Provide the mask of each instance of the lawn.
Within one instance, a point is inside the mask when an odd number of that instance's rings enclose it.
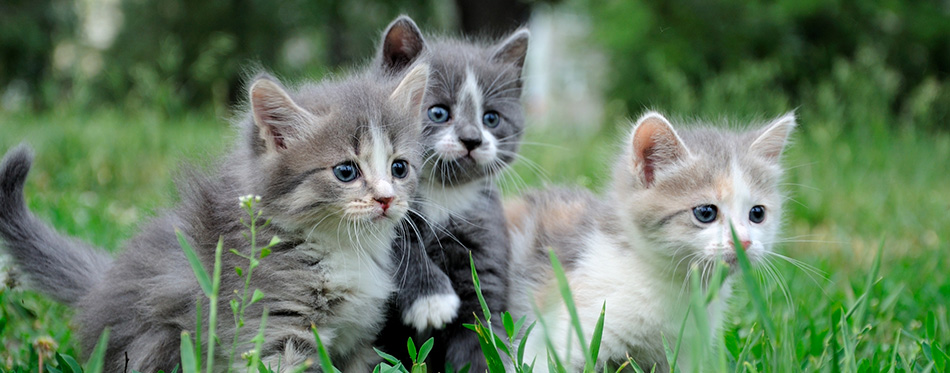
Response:
[[[950,219],[950,133],[927,126],[870,124],[859,118],[825,116],[820,108],[800,107],[800,126],[786,155],[788,200],[783,242],[776,249],[803,264],[778,263],[778,281],[762,282],[768,314],[758,313],[741,285],[718,348],[731,371],[898,371],[944,371],[947,363],[946,349],[950,342],[950,274],[948,262]],[[206,162],[223,153],[233,139],[227,120],[207,112],[171,119],[158,113],[64,110],[37,115],[0,113],[0,152],[26,141],[38,154],[26,188],[30,209],[62,232],[110,249],[120,247],[143,221],[176,200],[173,178],[180,162]],[[582,185],[600,191],[610,172],[609,167],[628,126],[622,123],[590,132],[561,127],[534,125],[526,137],[521,160],[503,182],[507,193],[548,184]],[[32,347],[40,337],[52,337],[61,353],[80,357],[69,323],[72,311],[7,282],[0,290],[0,370],[26,369],[34,358]],[[730,115],[728,104],[723,106],[715,117]],[[762,329],[765,324],[775,324],[774,332]],[[787,298],[779,284],[787,286]]]

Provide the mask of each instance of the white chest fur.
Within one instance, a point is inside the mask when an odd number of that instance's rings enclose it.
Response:
[[[631,354],[637,358],[666,360],[662,348],[662,337],[671,342],[675,340],[689,304],[689,294],[683,286],[683,279],[674,279],[670,273],[663,274],[646,261],[638,259],[635,253],[600,233],[593,233],[586,242],[588,254],[581,258],[576,269],[567,275],[586,339],[590,340],[595,324],[599,318],[602,306],[606,305],[604,333],[599,357],[601,361],[619,361]],[[562,359],[566,356],[571,356],[570,367],[579,368],[583,366],[583,355],[575,335],[567,337],[575,332],[571,325],[570,317],[561,301],[541,309],[541,317],[545,319],[548,335]],[[710,325],[715,328],[721,323],[725,302],[730,292],[730,284],[726,283],[720,295],[720,301],[712,303],[706,310]],[[533,333],[528,342],[529,350],[539,353],[538,361],[541,371],[546,371],[544,355],[545,345],[542,333]],[[544,299],[558,298],[557,287],[549,285],[537,290],[552,294],[545,294]],[[689,358],[686,353],[681,353],[680,363],[688,363]]]
[[[347,355],[374,338],[384,320],[384,308],[387,300],[394,287],[390,275],[391,268],[390,249],[391,242],[387,240],[375,240],[365,237],[360,241],[306,243],[296,248],[300,251],[319,259],[321,265],[325,270],[323,287],[326,292],[338,295],[341,301],[334,306],[328,319],[327,325],[322,326],[318,325],[324,344],[328,346],[331,354]]]
[[[477,201],[484,186],[484,181],[477,181],[459,186],[445,186],[441,184],[432,182],[424,182],[420,184],[423,201],[422,207],[422,212],[429,224],[442,225],[452,216],[457,216],[472,208],[475,202]]]

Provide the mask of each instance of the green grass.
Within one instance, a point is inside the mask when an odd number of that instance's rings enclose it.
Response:
[[[871,123],[848,112],[829,114],[821,108],[800,108],[801,125],[787,154],[789,200],[786,210],[785,241],[776,250],[820,270],[823,277],[792,265],[779,263],[779,275],[788,287],[790,302],[773,282],[760,287],[774,331],[763,330],[765,323],[751,296],[740,286],[716,356],[722,353],[729,371],[939,371],[946,362],[944,353],[950,343],[948,235],[950,224],[950,133],[918,130],[913,126],[890,126]],[[0,113],[0,152],[26,140],[36,149],[37,159],[26,187],[29,208],[60,231],[106,248],[116,248],[133,234],[140,222],[176,201],[173,176],[181,161],[197,160],[200,164],[223,152],[233,139],[227,122],[205,113],[172,120],[148,113],[128,115],[106,110],[89,113],[55,112],[38,115]],[[545,183],[579,185],[601,191],[626,128],[619,124],[586,135],[553,127],[531,127],[521,154],[532,163],[521,161],[515,168],[519,182],[509,178],[506,185],[536,187]],[[57,351],[81,360],[69,321],[73,312],[30,292],[4,288],[0,292],[0,369],[35,367],[37,338],[49,336],[58,344]]]

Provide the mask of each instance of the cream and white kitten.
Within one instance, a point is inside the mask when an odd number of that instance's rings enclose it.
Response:
[[[793,113],[786,114],[757,129],[741,132],[698,126],[676,130],[663,115],[649,111],[637,121],[622,156],[615,166],[612,184],[603,199],[584,191],[553,189],[528,194],[504,204],[512,238],[511,283],[508,302],[515,317],[528,316],[530,322],[541,316],[545,329],[539,324],[529,337],[527,363],[537,357],[535,371],[548,372],[545,333],[562,362],[569,355],[568,371],[580,371],[585,359],[570,324],[570,319],[552,272],[548,251],[553,249],[563,263],[587,340],[589,340],[606,301],[605,326],[597,367],[621,365],[630,356],[647,372],[655,365],[658,371],[670,370],[663,346],[664,336],[673,346],[689,305],[687,277],[693,265],[707,271],[721,259],[735,268],[736,258],[730,227],[731,221],[753,265],[770,252],[780,228],[783,196],[778,185],[783,172],[779,158],[796,121]],[[704,310],[713,329],[720,328],[733,277],[729,275],[720,289],[720,296]],[[679,366],[694,364],[681,352]],[[687,324],[686,335],[699,332]]]

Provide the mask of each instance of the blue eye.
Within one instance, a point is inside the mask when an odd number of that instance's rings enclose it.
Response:
[[[443,123],[448,121],[450,117],[450,113],[448,108],[442,105],[434,105],[428,109],[428,115],[429,119],[436,123]]]
[[[333,173],[340,181],[345,182],[349,182],[355,180],[359,175],[359,170],[356,165],[351,162],[346,162],[338,165],[333,168]]]
[[[490,128],[494,128],[498,126],[500,122],[500,117],[498,113],[494,111],[487,111],[483,116],[483,124]]]
[[[392,175],[397,178],[403,179],[407,176],[409,171],[409,167],[407,162],[403,160],[396,160],[392,165]]]
[[[693,208],[693,213],[697,220],[702,223],[710,223],[717,219],[718,212],[718,208],[714,205],[702,205]]]
[[[761,205],[756,205],[750,210],[749,217],[750,221],[757,224],[762,222],[765,218],[765,207]]]

